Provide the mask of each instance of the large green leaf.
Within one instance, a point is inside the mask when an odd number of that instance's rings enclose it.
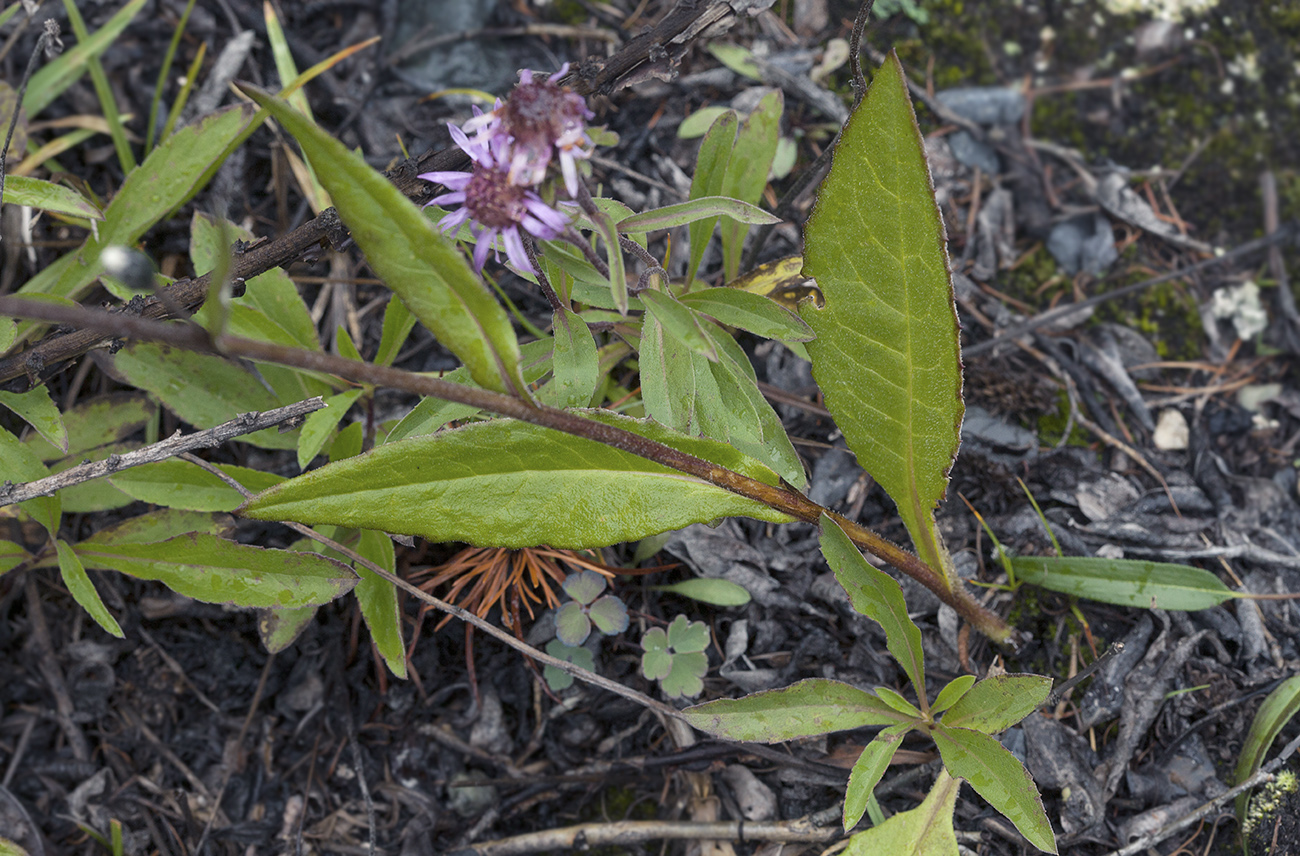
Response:
[[[849,597],[854,609],[878,622],[885,631],[888,648],[910,679],[920,699],[925,699],[924,658],[920,631],[909,616],[901,588],[892,577],[867,563],[857,548],[833,519],[823,513],[820,522],[822,551],[831,569]]]
[[[1052,680],[1048,677],[1029,674],[1003,674],[990,677],[978,682],[961,696],[947,711],[943,718],[944,724],[950,727],[963,727],[990,734],[996,734],[1019,722],[1045,701],[1052,689]]]
[[[878,826],[854,835],[843,853],[850,856],[958,856],[959,850],[953,825],[953,813],[961,782],[942,769],[929,794],[917,808],[893,815]]]
[[[1011,821],[1025,838],[1038,849],[1052,853],[1057,853],[1053,830],[1045,812],[1036,786],[1026,768],[994,738],[982,732],[961,728],[951,728],[941,724],[932,732],[945,766],[952,775],[966,779],[980,796]]]
[[[358,577],[342,564],[318,555],[260,548],[231,542],[205,533],[190,533],[160,542],[103,544],[87,541],[74,546],[77,555],[87,567],[110,569],[143,579],[158,580],[179,593],[204,602],[259,608],[295,608],[326,603],[352,590]]]
[[[606,546],[721,517],[743,515],[784,523],[790,519],[759,503],[611,446],[505,418],[383,445],[355,458],[333,463],[257,495],[239,513],[258,519],[323,523],[423,536],[434,541],[463,541],[482,546],[524,547],[542,545],[571,548]],[[587,414],[775,485],[777,474],[723,444],[673,433],[656,425],[594,411]]]
[[[692,351],[686,343],[670,333],[654,314],[646,313],[643,319],[639,353],[639,364],[642,398],[646,414],[661,424],[678,431],[693,434],[699,433],[699,417],[696,411],[696,362],[707,362]]]
[[[265,93],[249,90],[250,96],[273,115],[297,140],[371,266],[442,343],[462,360],[476,382],[488,389],[525,395],[518,344],[508,316],[451,240],[441,235],[421,211],[381,174],[286,103]]]
[[[681,715],[691,726],[711,735],[731,740],[771,743],[847,730],[863,726],[890,726],[910,723],[909,718],[891,707],[874,694],[841,682],[822,679],[806,679],[784,688],[759,692],[737,699],[722,699],[687,708]]]
[[[243,413],[273,409],[287,403],[265,388],[257,377],[239,365],[217,356],[174,350],[169,347],[146,343],[133,343],[113,356],[114,364],[130,383],[155,395],[180,418],[201,429],[211,428],[228,421]],[[251,434],[241,435],[238,439],[264,448],[291,449],[297,446],[297,432],[280,433],[277,428],[268,428]]]
[[[1232,781],[1239,784],[1249,778],[1261,767],[1269,749],[1279,733],[1300,711],[1300,674],[1284,681],[1268,695],[1256,713],[1242,747]],[[1244,820],[1249,794],[1243,793],[1237,797],[1236,808],[1239,820]]]
[[[914,727],[910,722],[885,728],[866,746],[851,770],[843,808],[843,825],[846,832],[858,823],[865,812],[871,796],[906,734]]]
[[[1110,559],[1095,557],[1060,557],[1018,556],[1011,559],[1012,566],[1018,579],[1054,591],[1123,606],[1193,611],[1206,609],[1238,596],[1211,572],[1190,566],[1139,560]]]
[[[824,309],[805,301],[799,310],[817,336],[807,346],[815,376],[835,421],[858,460],[894,500],[921,557],[939,573],[947,573],[948,560],[934,528],[933,510],[946,489],[947,472],[958,449],[962,408],[957,326],[942,222],[936,206],[922,143],[897,57],[891,54],[846,126],[806,230],[804,274],[814,278],[824,297]]]

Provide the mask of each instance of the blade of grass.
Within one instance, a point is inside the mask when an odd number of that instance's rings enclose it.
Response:
[[[173,133],[196,82],[197,77],[206,55],[207,43],[202,42],[186,73],[185,80],[179,93],[170,110],[159,140],[165,140]]]
[[[1049,538],[1058,557],[1064,555],[1053,529],[1026,484],[1017,476],[1017,481],[1028,498],[1040,521],[1044,527]]]
[[[98,56],[94,54],[88,58],[87,66],[107,122],[118,158],[124,172],[129,173],[138,165],[126,135],[126,130],[111,87]],[[86,42],[90,36],[74,0],[62,0],[74,32],[79,42]]]
[[[174,32],[165,55],[155,88],[148,119],[144,152],[146,156],[153,149],[155,137],[155,129],[159,110],[162,100],[164,88],[174,61],[175,55],[191,14],[196,4],[196,0],[189,0]],[[192,66],[182,89],[182,95],[186,95],[192,86],[194,68]],[[200,42],[199,49],[200,58],[206,51],[206,42]]]

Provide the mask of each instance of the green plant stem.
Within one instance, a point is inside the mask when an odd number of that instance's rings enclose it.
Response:
[[[631,432],[566,411],[535,404],[515,397],[397,369],[354,361],[325,353],[226,336],[213,340],[201,328],[155,322],[122,313],[109,313],[15,297],[0,297],[0,315],[96,328],[114,336],[157,341],[191,350],[265,361],[334,375],[356,382],[452,401],[612,446],[701,479],[814,525],[824,512],[833,518],[855,544],[926,586],[979,631],[997,643],[1017,647],[1017,636],[1001,617],[981,606],[959,580],[950,587],[943,575],[912,554],[866,528],[824,508],[788,486],[773,486]]]

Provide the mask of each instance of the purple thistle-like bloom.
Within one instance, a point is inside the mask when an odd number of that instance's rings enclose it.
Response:
[[[453,233],[468,221],[475,239],[474,264],[480,272],[500,236],[509,260],[518,270],[536,273],[526,251],[519,228],[542,240],[552,240],[560,236],[569,225],[569,217],[549,205],[533,190],[511,182],[503,161],[509,153],[508,141],[500,135],[471,139],[458,127],[448,125],[453,140],[470,156],[474,164],[472,172],[443,171],[421,174],[420,178],[443,185],[450,191],[431,200],[428,205],[462,205],[459,209],[445,215],[437,226],[444,233]]]
[[[559,86],[557,82],[569,69],[567,62],[558,72],[543,80],[535,79],[532,71],[527,69],[520,71],[520,81],[503,104],[499,99],[492,112],[476,116],[467,123],[464,130],[477,133],[479,139],[503,137],[509,142],[508,174],[512,183],[524,186],[535,186],[542,181],[553,156],[557,154],[566,188],[572,197],[578,194],[577,160],[589,158],[594,145],[586,130],[586,121],[594,116],[582,97]]]

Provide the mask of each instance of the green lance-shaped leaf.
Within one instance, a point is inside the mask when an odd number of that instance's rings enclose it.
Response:
[[[36,452],[26,444],[22,443],[9,431],[0,428],[0,471],[5,479],[16,483],[36,480],[49,476],[51,472],[40,460]],[[58,493],[52,496],[39,497],[20,503],[19,507],[31,515],[53,536],[57,537],[61,512],[61,499]]]
[[[130,498],[173,509],[185,509],[198,512],[229,512],[238,507],[246,499],[243,495],[216,475],[195,464],[180,459],[170,459],[119,471],[108,477],[110,483]],[[284,481],[284,477],[254,469],[227,464],[216,464],[217,468],[251,491],[260,491]]]
[[[73,548],[60,538],[56,545],[60,572],[65,585],[74,598],[106,632],[119,638],[124,638],[124,634],[118,623],[104,604]]]
[[[562,307],[554,313],[553,332],[552,381],[538,391],[539,400],[559,408],[586,407],[591,404],[600,377],[598,349],[589,328],[583,319],[566,307]]]
[[[526,387],[521,374],[519,347],[508,316],[451,240],[439,234],[427,217],[381,174],[286,103],[261,91],[247,92],[296,138],[371,266],[443,344],[461,359],[476,382],[487,389],[524,394]]]
[[[942,769],[930,792],[919,807],[893,815],[878,826],[854,835],[843,853],[847,856],[880,856],[885,853],[894,856],[957,856],[959,851],[953,824],[953,813],[961,782]]]
[[[360,578],[354,592],[377,649],[394,675],[403,679],[407,677],[405,650],[401,629],[401,612],[395,585],[363,565],[357,564],[354,569]],[[391,573],[396,573],[395,550],[392,540],[384,533],[365,529],[360,534],[360,540],[356,549],[359,554]]]
[[[764,95],[754,110],[740,125],[722,186],[720,195],[756,204],[762,196],[780,139],[780,122],[784,106],[782,92],[778,88]],[[723,252],[725,277],[729,281],[738,277],[742,249],[749,226],[725,216],[719,225]]]
[[[78,544],[78,548],[105,547],[120,544],[144,544],[158,542],[194,532],[200,532],[213,535],[228,535],[233,531],[235,520],[227,514],[194,512],[186,510],[162,509],[121,521],[111,526],[98,530],[94,535]]]
[[[951,728],[941,724],[932,732],[947,771],[954,776],[966,779],[980,796],[1011,821],[1025,838],[1038,849],[1052,853],[1057,853],[1053,830],[1045,812],[1036,786],[1026,768],[994,738],[982,732],[961,728]]]
[[[617,225],[619,232],[645,232],[672,228],[719,215],[726,215],[739,222],[754,225],[769,225],[781,222],[779,218],[754,205],[727,197],[711,196],[650,210],[622,220]]]
[[[905,736],[914,727],[910,722],[885,728],[866,746],[851,770],[843,808],[843,824],[846,832],[854,827],[861,819],[866,810],[871,795]]]
[[[974,675],[959,675],[942,688],[933,703],[931,709],[932,715],[936,715],[948,709],[966,693],[977,680]]]
[[[751,596],[747,589],[731,581],[717,578],[698,578],[680,581],[676,583],[648,587],[649,589],[667,592],[701,602],[719,606],[741,606],[750,602]]]
[[[730,287],[719,287],[692,292],[682,296],[680,301],[688,306],[711,317],[724,324],[746,330],[764,338],[794,341],[808,341],[815,337],[806,323],[769,297]]]
[[[1194,611],[1210,608],[1239,595],[1231,590],[1211,572],[1191,566],[1138,560],[1111,559],[1095,557],[1057,557],[1019,556],[1010,559],[1017,579],[1054,591],[1112,604],[1142,608]]]
[[[297,462],[300,469],[306,469],[307,465],[317,456],[334,434],[335,430],[351,407],[365,390],[359,389],[352,389],[326,399],[324,408],[311,413],[304,422],[300,433],[297,452]]]
[[[1300,674],[1286,680],[1271,692],[1257,711],[1241,751],[1234,775],[1234,782],[1239,784],[1254,774],[1261,766],[1274,739],[1300,710]],[[1244,821],[1249,794],[1243,793],[1237,797],[1236,808],[1238,818]]]
[[[872,725],[889,726],[913,722],[911,718],[894,709],[874,694],[841,682],[822,679],[806,679],[784,688],[760,692],[738,699],[720,699],[683,710],[683,716],[693,727],[711,735],[733,740],[773,743]]]
[[[888,648],[907,674],[924,707],[925,698],[924,658],[920,630],[909,617],[901,588],[892,577],[870,565],[833,519],[823,513],[820,520],[822,552],[840,584],[849,596],[854,609],[878,622],[885,631]]]
[[[1051,692],[1052,680],[1048,677],[1030,674],[1003,674],[984,679],[966,691],[949,708],[943,718],[944,724],[950,727],[962,727],[990,734],[997,734],[1022,720],[1044,701]]]
[[[73,189],[46,181],[25,176],[6,176],[3,199],[5,203],[21,205],[76,217],[94,220],[102,220],[104,216],[102,211],[92,202]]]
[[[644,317],[639,352],[639,363],[642,398],[646,414],[661,424],[683,433],[698,434],[700,427],[697,405],[697,380],[713,381],[712,375],[706,371],[697,378],[695,362],[707,362],[691,350],[685,342],[670,333],[655,315],[647,312]]]
[[[83,400],[61,415],[66,430],[68,446],[66,452],[33,435],[24,440],[46,463],[65,457],[84,456],[84,452],[123,440],[143,428],[156,416],[158,407],[146,393],[137,391],[112,393]]]
[[[734,145],[739,118],[734,111],[727,110],[715,119],[705,135],[698,154],[690,192],[690,199],[697,199],[718,196],[722,191]],[[690,257],[687,274],[688,283],[694,279],[717,223],[716,217],[690,223],[689,231]]]
[[[878,72],[863,102],[848,120],[806,230],[804,274],[814,278],[824,297],[824,309],[805,302],[799,309],[817,337],[806,345],[828,408],[857,459],[893,499],[922,559],[946,576],[949,562],[934,525],[933,510],[946,489],[947,474],[959,445],[963,409],[957,325],[943,227],[900,62],[893,53]]]
[[[704,330],[703,325],[709,323],[686,305],[668,293],[651,289],[640,294],[648,312],[663,326],[666,332],[687,346],[692,352],[700,354],[710,361],[716,361],[718,357],[714,343]]]
[[[293,608],[326,603],[352,590],[358,577],[342,564],[319,555],[261,548],[231,542],[208,534],[191,533],[160,542],[103,544],[90,541],[75,544],[76,553],[85,566],[113,570],[139,578],[160,581],[176,592],[200,601],[254,608]]]
[[[591,548],[632,540],[699,522],[740,515],[785,523],[789,518],[763,505],[696,478],[601,443],[502,418],[385,445],[352,459],[335,462],[259,494],[239,510],[243,515],[258,519],[324,523],[416,535],[437,541],[463,541],[481,546]],[[775,485],[779,478],[771,470],[718,442],[685,437],[655,425],[592,411],[586,414]]]
[[[40,436],[53,446],[67,454],[69,447],[68,433],[58,408],[53,401],[47,387],[43,385],[22,393],[0,391],[0,405],[12,411],[38,432]]]

